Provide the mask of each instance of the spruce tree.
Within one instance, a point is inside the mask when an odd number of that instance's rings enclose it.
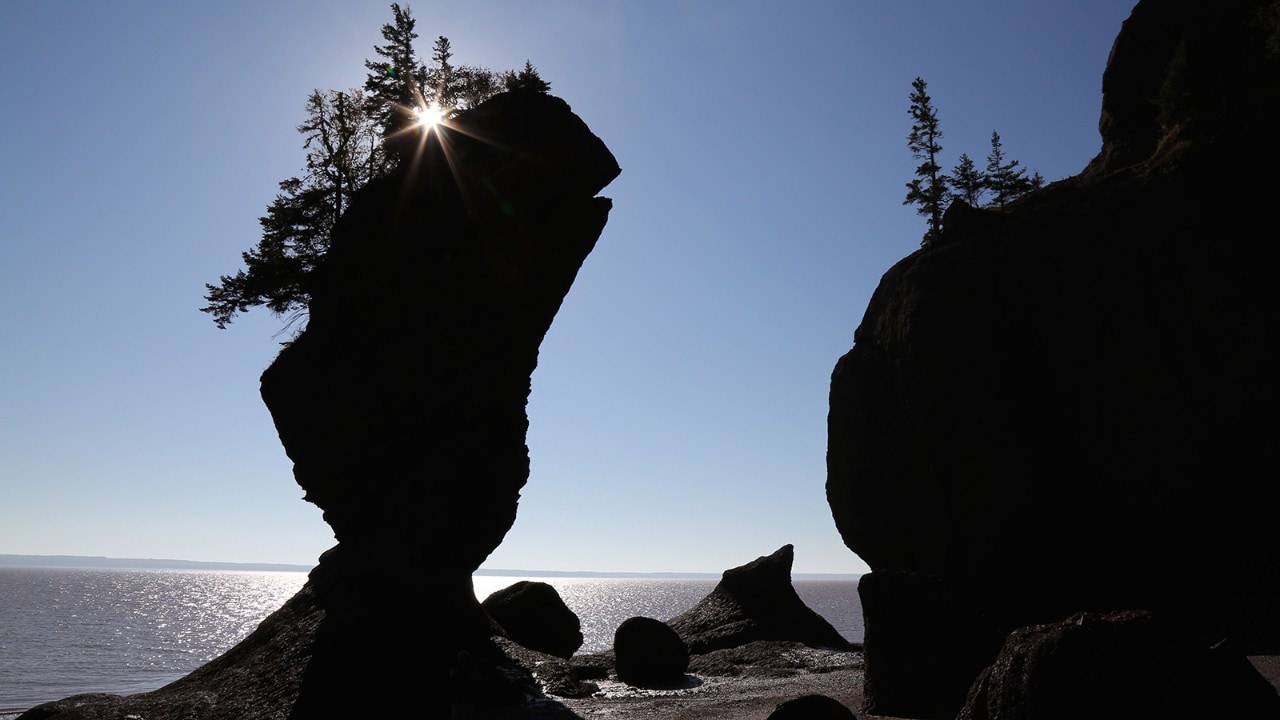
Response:
[[[549,93],[551,85],[542,79],[536,69],[527,59],[524,68],[520,71],[506,71],[501,78],[506,91],[520,90],[529,90],[542,93]]]
[[[452,54],[450,39],[440,35],[433,46],[432,58],[434,66],[426,70],[424,76],[424,95],[443,112],[453,111],[458,105],[458,100],[461,93],[451,60]]]
[[[327,189],[330,195],[334,221],[345,211],[349,198],[354,192],[386,169],[386,160],[379,131],[373,120],[366,112],[368,105],[361,90],[313,92],[306,105],[308,119],[296,129],[305,136],[307,178],[311,184]]]
[[[391,6],[394,21],[383,25],[381,31],[387,45],[375,45],[374,49],[380,60],[365,60],[368,73],[365,84],[367,112],[381,128],[383,138],[393,138],[410,128],[414,121],[414,109],[424,103],[420,82],[426,71],[418,60],[413,43],[418,36],[415,30],[416,21],[408,9],[403,9],[394,2]]]
[[[958,163],[953,169],[949,181],[951,188],[951,199],[960,200],[975,208],[982,207],[982,200],[987,188],[987,179],[984,173],[978,170],[974,162],[966,153],[962,153]]]
[[[993,196],[990,204],[995,207],[1002,207],[1008,203],[1042,187],[1045,182],[1038,172],[1028,178],[1026,171],[1017,160],[1006,161],[999,133],[993,130],[991,137],[991,150],[988,156],[986,172],[987,185]]]
[[[306,103],[307,119],[296,128],[305,138],[306,174],[279,182],[279,192],[259,221],[263,235],[255,247],[241,254],[244,268],[231,276],[221,276],[217,285],[206,284],[208,305],[201,310],[210,314],[219,328],[224,328],[238,315],[253,307],[264,306],[277,315],[299,316],[305,310],[310,297],[310,276],[327,252],[332,230],[356,191],[384,171],[385,165],[379,128],[365,112],[366,104],[359,89],[346,92],[315,90]]]
[[[938,162],[942,147],[939,142],[943,138],[937,113],[927,92],[927,84],[918,76],[912,83],[911,102],[909,112],[914,122],[908,137],[908,147],[914,157],[921,162],[915,170],[916,178],[906,184],[908,191],[903,203],[917,205],[917,213],[928,218],[928,226],[920,245],[927,246],[940,235],[943,206],[948,194],[948,179]]]

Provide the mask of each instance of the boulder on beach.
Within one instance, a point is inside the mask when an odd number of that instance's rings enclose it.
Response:
[[[551,584],[535,581],[521,581],[493,593],[482,602],[482,607],[502,628],[507,638],[528,648],[566,659],[571,657],[581,646],[584,640],[579,619],[566,604]]]
[[[684,684],[689,662],[689,651],[685,644],[670,626],[663,622],[652,618],[638,616],[627,619],[616,629],[614,639],[615,671],[619,680],[633,686],[644,687],[670,687]]]
[[[795,641],[817,647],[847,648],[851,645],[827,620],[804,604],[790,581],[795,548],[789,543],[768,556],[763,556],[745,565],[724,571],[720,582],[710,594],[693,607],[667,622],[695,654],[735,647],[762,640]]]

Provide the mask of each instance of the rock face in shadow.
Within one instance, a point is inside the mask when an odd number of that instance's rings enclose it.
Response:
[[[1280,536],[1271,531],[1280,467],[1274,410],[1279,400],[1273,350],[1280,340],[1272,262],[1276,176],[1251,169],[1276,164],[1280,99],[1280,14],[1274,1],[1192,2],[1140,2],[1119,33],[1103,81],[1102,151],[1079,176],[1055,183],[1003,212],[970,210],[950,219],[939,244],[906,257],[884,275],[856,332],[854,348],[837,362],[831,380],[827,491],[834,519],[847,545],[878,573],[916,573],[930,582],[880,583],[881,596],[865,605],[869,713],[921,717],[954,717],[973,672],[995,658],[992,642],[953,647],[943,662],[916,663],[936,646],[926,618],[879,618],[877,608],[929,608],[918,587],[941,587],[972,636],[1005,635],[1019,627],[1061,620],[1077,611],[1135,608],[1164,612],[1209,639],[1229,637],[1244,651],[1273,651],[1280,642],[1275,606],[1280,600]]]
[[[668,622],[695,655],[735,647],[762,640],[795,641],[818,647],[846,648],[850,644],[821,616],[805,605],[797,594],[790,580],[795,548],[785,545],[769,556],[763,556],[745,565],[725,571],[720,582],[709,595],[693,607]]]
[[[1194,635],[1147,612],[1115,611],[1108,613],[1079,613],[1059,623],[1022,628],[1010,635],[995,662],[974,685],[957,720],[1047,720],[1077,718],[1128,720],[1145,716],[1169,719],[1231,718],[1241,720],[1269,720],[1280,717],[1280,697],[1273,686],[1242,656],[1198,643]]]
[[[982,607],[974,605],[974,598],[957,590],[955,584],[928,573],[882,569],[862,576],[857,587],[864,618],[864,652],[865,664],[864,702],[867,707],[892,707],[898,717],[948,716],[938,708],[940,697],[952,702],[964,698],[974,678],[985,669],[1000,648],[1005,638],[986,617]]]
[[[612,202],[596,195],[620,173],[614,156],[561,99],[536,93],[514,92],[494,97],[450,124],[404,143],[409,158],[398,170],[362,189],[333,232],[332,246],[313,292],[307,329],[263,372],[261,391],[306,498],[322,509],[339,543],[322,557],[303,592],[233,652],[239,660],[219,659],[173,686],[100,711],[78,709],[75,718],[111,717],[137,706],[149,720],[172,718],[312,718],[399,715],[406,706],[426,717],[448,717],[456,698],[523,701],[528,693],[500,669],[506,658],[490,640],[489,620],[472,593],[471,575],[511,527],[529,468],[525,407],[540,342],[606,222]],[[276,641],[283,634],[293,639],[286,649]],[[187,714],[191,701],[205,704]]]

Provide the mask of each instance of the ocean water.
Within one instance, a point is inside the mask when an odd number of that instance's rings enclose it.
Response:
[[[0,567],[0,720],[7,720],[42,702],[88,692],[128,694],[152,690],[176,680],[233,646],[304,586],[306,573],[229,571]],[[520,580],[539,580],[553,585],[582,621],[585,653],[609,649],[614,631],[626,618],[641,615],[667,620],[694,605],[715,587],[715,580],[477,576],[474,580],[478,599]],[[795,588],[805,602],[851,641],[861,641],[862,622],[855,581],[795,580]]]
[[[235,645],[306,583],[305,572],[268,572],[0,567],[0,718],[8,718],[39,703],[81,693],[98,692],[129,694],[155,689],[181,677]]]

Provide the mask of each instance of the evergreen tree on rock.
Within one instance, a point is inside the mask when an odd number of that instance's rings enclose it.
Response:
[[[1044,186],[1044,181],[1039,172],[1028,177],[1026,169],[1021,167],[1018,160],[1006,161],[999,133],[993,130],[991,137],[991,150],[987,158],[986,179],[987,187],[993,195],[991,205],[998,208]]]
[[[278,193],[259,220],[263,234],[257,245],[241,255],[244,268],[207,286],[205,311],[219,328],[226,328],[236,316],[256,307],[266,307],[275,314],[289,317],[286,329],[306,314],[311,296],[310,278],[328,252],[332,229],[349,206],[352,195],[373,179],[385,175],[419,148],[422,133],[434,131],[424,119],[432,109],[435,116],[446,119],[504,90],[548,91],[550,87],[527,60],[523,70],[499,74],[479,66],[454,66],[450,41],[441,35],[434,44],[431,69],[420,63],[415,52],[416,22],[408,9],[392,3],[393,21],[380,29],[386,44],[373,47],[378,59],[364,61],[369,74],[362,89],[343,91],[313,91],[306,102],[307,119],[296,128],[304,136],[305,172],[280,182]]]
[[[908,137],[908,148],[920,163],[915,170],[916,178],[906,184],[908,191],[903,205],[917,205],[917,213],[927,218],[928,226],[920,245],[927,246],[940,234],[944,203],[948,196],[948,178],[943,172],[939,162],[942,134],[937,113],[927,92],[927,83],[918,76],[912,83],[911,102],[909,112],[914,122]]]
[[[978,170],[974,162],[966,153],[962,153],[950,176],[951,196],[952,200],[960,200],[975,208],[982,207],[982,200],[987,190],[987,179],[985,174]]]

